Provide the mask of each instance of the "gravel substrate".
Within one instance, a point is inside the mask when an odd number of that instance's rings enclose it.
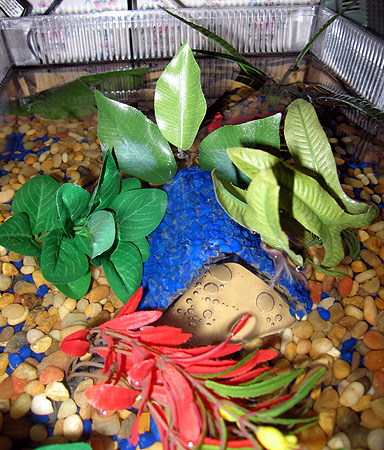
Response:
[[[274,364],[280,374],[300,367],[306,370],[289,389],[293,390],[304,381],[308,370],[324,365],[329,369],[307,399],[309,415],[319,415],[319,424],[300,433],[300,441],[308,450],[335,449],[384,450],[384,221],[382,211],[384,184],[379,155],[384,149],[384,142],[375,142],[377,152],[368,154],[358,166],[349,165],[357,131],[340,120],[342,133],[337,136],[326,130],[334,150],[344,189],[351,196],[373,202],[380,211],[374,225],[357,231],[362,247],[358,260],[353,261],[347,256],[336,269],[346,273],[348,277],[336,278],[312,269],[307,270],[311,299],[303,287],[294,286],[294,295],[306,306],[302,320],[280,334],[252,341],[246,347],[273,347],[280,352]],[[104,415],[89,406],[82,395],[91,380],[85,379],[76,384],[64,381],[68,358],[59,349],[60,340],[73,331],[102,323],[111,318],[123,305],[111,291],[102,270],[96,267],[92,269],[93,280],[90,292],[80,300],[67,298],[44,280],[34,258],[18,255],[0,247],[0,427],[0,450],[35,448],[48,443],[84,440],[90,442],[94,450],[132,449],[127,442],[135,413],[126,410]],[[233,254],[272,274],[272,266],[258,247],[258,238],[234,225],[218,207],[213,197],[208,174],[194,168],[180,172],[166,188],[170,197],[170,208],[163,223],[150,238],[153,256],[144,269],[144,286],[148,288],[143,306],[164,307],[185,287],[192,283],[215,260]],[[31,177],[40,174],[50,175],[61,182],[68,181],[91,189],[100,172],[101,155],[96,133],[96,117],[55,121],[32,117],[5,116],[0,125],[0,145],[2,152],[0,184],[0,223],[11,215],[11,203],[16,191]],[[161,447],[154,425],[148,414],[142,414],[139,448]],[[267,106],[259,93],[247,106],[259,102],[265,112]],[[321,249],[313,249],[314,262],[321,262]],[[197,216],[211,224],[209,228],[196,224]],[[196,239],[197,247],[189,246],[191,238]],[[172,251],[179,242],[181,252]],[[192,148],[191,161],[197,160]]]

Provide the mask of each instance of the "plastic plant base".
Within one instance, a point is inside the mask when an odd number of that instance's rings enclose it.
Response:
[[[241,331],[231,339],[231,342],[240,342],[244,340],[250,340],[282,331],[296,322],[290,313],[288,305],[284,297],[266,283],[262,277],[253,273],[238,263],[227,263],[213,266],[159,319],[162,324],[172,325],[192,334],[192,339],[186,343],[192,346],[209,345],[222,342],[229,336],[234,325],[245,315],[251,312],[249,319]]]

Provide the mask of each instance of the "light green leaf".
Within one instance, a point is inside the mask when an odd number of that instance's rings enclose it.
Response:
[[[77,248],[80,251],[91,257],[92,253],[92,250],[93,238],[88,228],[89,227],[84,226],[80,229],[75,231],[74,241]]]
[[[328,191],[335,199],[339,199],[348,212],[354,214],[359,214],[367,212],[370,206],[352,199],[344,193],[339,181],[335,160],[327,137],[319,121],[315,110],[309,102],[301,99],[297,99],[288,106],[287,111],[284,128],[284,133],[287,144],[297,169],[315,178],[322,186],[327,187]]]
[[[133,107],[106,98],[99,92],[95,91],[96,98],[99,110],[98,135],[101,142],[103,151],[114,148],[120,171],[132,175],[149,182],[161,184],[171,179],[177,171],[177,166],[171,149],[168,143],[162,135],[157,125],[145,117],[143,113]]]
[[[67,236],[69,237],[72,229],[73,223],[87,208],[90,198],[90,194],[78,185],[67,183],[60,186],[56,193],[56,203],[58,216],[61,223],[62,228]]]
[[[302,373],[303,368],[289,373],[273,377],[273,378],[252,384],[231,386],[213,381],[209,380],[205,381],[206,387],[213,390],[216,393],[226,398],[230,397],[241,398],[245,398],[258,397],[267,394],[272,393],[281,387],[286,386]]]
[[[116,230],[115,221],[113,216],[111,212],[104,210],[96,211],[89,216],[89,220],[87,225],[89,229],[92,236],[92,252],[91,257],[92,259],[101,254],[105,252],[111,248],[115,240],[116,234]]]
[[[167,202],[167,194],[163,191],[159,189],[141,189],[120,193],[111,204],[110,208],[116,212],[116,219],[118,222],[118,236],[119,240],[128,241],[136,241],[151,233],[160,223],[165,213]]]
[[[155,91],[154,104],[155,115],[157,124],[163,136],[172,144],[179,148],[186,149],[190,148],[197,134],[200,125],[206,113],[206,102],[202,90],[200,80],[200,70],[194,58],[191,50],[187,42],[185,42],[165,69],[157,82]]]
[[[50,232],[45,239],[41,256],[41,267],[42,273],[45,279],[53,283],[63,283],[64,279],[68,283],[72,283],[85,275],[89,268],[88,260],[85,254],[79,251],[73,239],[63,235],[63,231],[55,229]]]
[[[119,193],[121,189],[121,184],[120,175],[112,152],[109,150],[103,154],[103,162],[98,183],[92,195],[86,215],[89,215],[93,211],[108,208],[111,202]]]
[[[101,257],[101,262],[107,279],[113,291],[118,298],[125,303],[127,302],[140,286],[142,278],[142,271],[143,271],[141,254],[137,247],[131,242],[125,242],[119,241],[115,250],[109,255]]]
[[[248,206],[245,215],[245,221],[248,228],[259,233],[263,242],[272,247],[278,250],[286,252],[296,265],[303,265],[303,258],[290,249],[288,239],[281,227],[279,213],[279,198],[280,188],[274,174],[273,169],[266,169],[256,175],[248,187],[246,194],[246,199]]]
[[[57,217],[56,200],[56,193],[60,186],[56,180],[48,176],[41,175],[29,179],[18,191],[13,199],[12,208],[14,214],[23,212],[27,214],[29,218],[33,236],[56,228],[60,228],[61,224]]]
[[[280,112],[279,114],[237,125],[226,125],[215,130],[204,138],[200,145],[199,162],[201,169],[211,171],[215,168],[218,175],[226,180],[239,185],[241,180],[250,183],[250,178],[236,168],[228,156],[227,149],[234,147],[240,147],[255,148],[266,151],[277,156],[280,149],[280,142],[279,129],[281,118]]]
[[[7,249],[26,256],[30,256],[39,257],[41,254],[42,248],[40,244],[34,240],[28,216],[26,213],[21,212],[16,214],[11,217],[0,226],[0,244]]]
[[[213,169],[212,176],[214,188],[217,201],[230,216],[234,220],[243,226],[247,228],[245,217],[247,206],[245,199],[245,192],[239,188],[224,180]]]
[[[75,442],[77,443],[67,443],[63,444],[59,443],[54,444],[41,447],[39,447],[39,450],[92,450],[91,446],[85,443]]]
[[[139,179],[132,177],[134,178],[128,178],[121,180],[121,192],[125,192],[131,190],[140,189],[141,187],[141,183]]]
[[[87,293],[90,286],[91,280],[91,272],[89,269],[84,276],[70,283],[55,283],[55,286],[65,295],[70,298],[78,300],[82,298]]]

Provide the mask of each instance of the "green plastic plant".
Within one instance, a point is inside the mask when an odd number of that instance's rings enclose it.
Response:
[[[122,301],[127,301],[140,285],[142,277],[142,263],[149,258],[149,247],[146,236],[158,226],[166,210],[167,196],[165,192],[159,189],[141,189],[141,182],[136,178],[129,178],[121,181],[113,155],[108,151],[104,156],[104,160],[98,184],[92,195],[79,186],[70,183],[61,185],[53,178],[43,175],[32,178],[25,183],[16,194],[12,204],[13,216],[0,227],[0,244],[20,254],[36,257],[44,278],[52,283],[66,295],[72,298],[80,298],[86,294],[91,282],[91,275],[88,257],[93,265],[102,265],[111,288]]]
[[[314,107],[308,102],[298,99],[288,107],[284,127],[285,138],[294,162],[294,167],[275,155],[279,145],[279,130],[280,114],[244,124],[224,127],[217,129],[202,141],[200,161],[202,168],[212,170],[216,196],[220,204],[232,218],[244,226],[260,234],[264,243],[288,255],[294,263],[300,266],[304,264],[303,249],[292,246],[287,236],[299,238],[308,231],[319,238],[325,250],[325,255],[321,265],[325,267],[332,267],[340,263],[344,256],[341,232],[346,229],[368,226],[376,216],[376,209],[372,206],[352,200],[343,191],[339,181],[335,162],[330,145],[318,119]]]

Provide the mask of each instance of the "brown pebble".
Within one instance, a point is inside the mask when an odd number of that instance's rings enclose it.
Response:
[[[374,412],[371,408],[368,408],[363,411],[362,412],[360,417],[361,419],[361,425],[366,427],[370,429],[384,428],[384,420],[379,418]]]
[[[368,330],[363,337],[363,341],[365,345],[371,349],[376,350],[383,350],[384,348],[384,334],[378,331],[374,330]]]
[[[344,309],[341,303],[339,302],[335,302],[329,309],[330,315],[329,322],[334,323],[338,322],[338,321],[344,317]]]
[[[364,363],[365,367],[371,370],[375,371],[384,368],[384,350],[371,350],[365,355],[364,359]]]
[[[309,450],[322,450],[327,442],[327,437],[325,433],[319,425],[314,425],[301,431],[298,434],[299,441]]]
[[[347,378],[350,374],[351,370],[351,368],[348,362],[341,359],[337,359],[334,364],[333,369],[333,373],[336,379],[343,379]]]
[[[91,290],[87,297],[90,303],[96,303],[105,298],[110,294],[110,287],[106,285],[100,285],[95,288]]]

